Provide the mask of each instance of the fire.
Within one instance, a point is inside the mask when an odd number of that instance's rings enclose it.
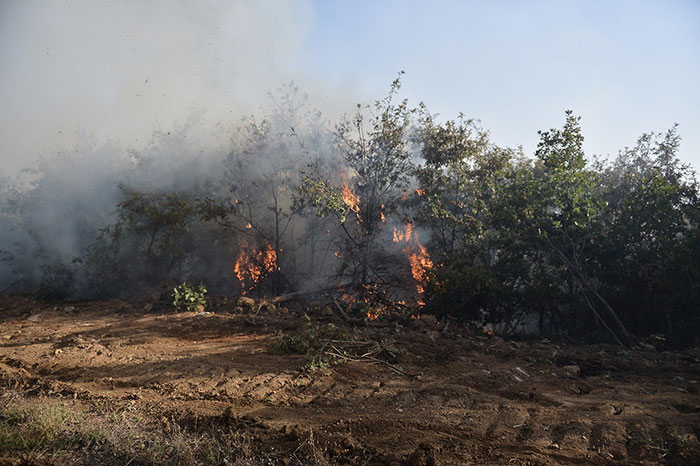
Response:
[[[249,252],[249,247],[246,241],[241,241],[239,244],[240,252],[234,266],[234,273],[240,282],[245,294],[248,291],[253,288],[269,273],[277,269],[277,253],[270,244],[265,244],[260,250]]]
[[[424,289],[423,285],[428,277],[428,273],[434,266],[434,265],[426,249],[419,241],[418,234],[414,229],[413,224],[409,222],[403,231],[394,227],[393,237],[393,241],[397,243],[406,243],[404,250],[411,268],[411,273],[416,283],[416,291],[421,297],[424,293]],[[425,303],[419,300],[418,303],[422,307]]]
[[[416,189],[416,193],[418,196],[422,196],[426,193],[425,192],[424,190],[419,188],[420,189]]]
[[[249,222],[248,222],[245,227],[247,229],[252,229],[252,224]]]
[[[432,269],[434,265],[427,252],[424,246],[416,240],[416,244],[418,251],[414,253],[408,254],[408,258],[411,268],[412,276],[417,282],[416,286],[417,290],[420,295],[424,294],[424,289],[422,285],[426,280],[428,271]]]
[[[344,181],[342,184],[342,198],[345,204],[347,205],[349,209],[358,214],[360,210],[359,205],[360,200],[358,196],[354,193]]]
[[[381,206],[380,213],[380,218],[382,223],[385,223],[386,219],[386,217],[383,211],[385,207],[383,203]]]
[[[414,231],[412,223],[408,222],[405,228],[402,232],[400,229],[394,228],[393,235],[393,242],[401,242],[410,243],[414,238]],[[415,241],[418,241],[416,235]]]
[[[375,283],[373,284],[363,284],[364,291],[349,292],[343,293],[340,299],[349,309],[362,309],[362,312],[366,319],[372,321],[377,319],[388,313],[390,309],[385,303],[379,302],[378,296],[379,290],[379,285]]]

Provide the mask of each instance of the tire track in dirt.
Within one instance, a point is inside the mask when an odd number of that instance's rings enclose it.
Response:
[[[372,457],[405,461],[418,450],[439,459],[442,464],[604,464],[614,461],[624,464],[688,463],[700,424],[698,352],[624,353],[612,347],[570,347],[551,344],[514,342],[463,333],[460,337],[444,335],[434,342],[425,339],[425,331],[406,328],[398,335],[387,327],[368,327],[362,331],[375,340],[390,338],[407,350],[395,363],[417,377],[400,376],[381,364],[348,363],[312,372],[304,369],[305,357],[293,355],[276,356],[268,353],[278,330],[293,331],[298,319],[254,319],[231,315],[151,314],[124,311],[115,317],[115,303],[75,305],[78,311],[64,311],[22,301],[21,310],[0,317],[0,386],[35,395],[132,403],[135,408],[160,412],[185,412],[217,419],[228,409],[234,417],[251,416],[257,433],[283,431],[301,440],[312,431],[342,451],[361,451]],[[580,374],[572,376],[565,367],[579,363]]]

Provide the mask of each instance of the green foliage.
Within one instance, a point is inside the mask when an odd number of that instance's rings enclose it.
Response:
[[[305,171],[302,171],[302,183],[298,189],[300,195],[309,199],[312,205],[318,208],[316,214],[320,217],[331,215],[336,215],[340,223],[345,223],[347,216],[350,211],[348,207],[343,200],[342,194],[342,190],[333,186],[327,181],[323,179],[318,166],[316,166],[313,174],[309,174]]]
[[[435,234],[433,248],[446,257],[465,248],[480,247],[488,233],[489,207],[498,188],[503,182],[513,156],[511,151],[499,148],[491,143],[486,132],[474,120],[465,120],[461,114],[458,120],[438,124],[433,116],[424,111],[416,140],[421,144],[421,156],[425,163],[416,167],[414,173],[419,185],[419,195],[413,198],[418,219],[431,227]]]
[[[190,312],[203,311],[207,308],[208,304],[206,299],[207,289],[201,284],[196,287],[185,282],[184,282],[173,289],[173,305],[177,311],[183,309],[183,308]]]
[[[611,161],[586,161],[580,118],[567,110],[561,127],[539,132],[540,139],[533,157],[495,145],[477,121],[462,117],[446,121],[399,98],[400,74],[383,99],[361,107],[327,131],[328,125],[299,99],[294,86],[285,87],[268,119],[247,121],[240,129],[215,176],[190,182],[182,191],[139,187],[137,176],[131,185],[118,185],[116,210],[103,209],[101,220],[91,223],[81,199],[73,204],[81,220],[56,233],[58,249],[88,248],[75,262],[64,250],[53,251],[38,227],[54,232],[55,213],[46,211],[47,190],[54,181],[37,171],[38,181],[24,192],[8,180],[0,178],[0,292],[31,290],[50,300],[74,296],[77,290],[88,290],[91,296],[123,296],[155,286],[165,280],[199,276],[210,286],[232,294],[245,290],[263,295],[340,285],[367,300],[404,299],[414,292],[415,274],[405,258],[417,244],[417,233],[434,266],[424,286],[425,311],[509,323],[525,315],[537,317],[540,332],[582,340],[602,340],[630,345],[640,341],[663,341],[663,347],[700,344],[700,189],[694,172],[677,159],[681,139],[676,126],[661,134],[645,134]],[[299,336],[282,338],[279,351],[317,352],[325,337],[309,327]],[[175,296],[175,306],[191,309],[205,303],[202,291],[188,285]],[[241,264],[246,272],[260,265],[263,250],[268,263],[255,283],[244,285],[245,275],[232,273],[232,264]],[[414,239],[392,243],[392,232],[410,223]],[[361,303],[351,310],[361,316],[376,311],[376,305]],[[102,227],[92,244],[97,225]],[[57,184],[65,192],[65,180]]]
[[[512,290],[508,290],[506,283],[501,282],[500,278],[492,268],[476,260],[465,258],[461,260],[453,258],[437,271],[426,287],[427,311],[439,316],[458,313],[462,318],[477,320],[481,317],[480,313],[488,308],[494,318],[497,310],[502,304],[498,301],[505,301],[513,296]]]
[[[270,351],[273,354],[301,354],[310,355],[320,349],[323,343],[323,338],[330,338],[338,332],[337,327],[332,324],[328,324],[325,328],[321,325],[312,321],[308,315],[305,315],[300,334],[294,335],[279,332],[277,341]]]
[[[601,268],[600,278],[602,287],[616,307],[622,309],[622,318],[629,322],[634,332],[641,337],[657,334],[661,330],[670,345],[684,342],[696,344],[700,318],[695,304],[700,296],[700,277],[698,240],[699,212],[700,206],[698,185],[691,170],[681,164],[675,156],[679,139],[675,127],[664,134],[650,134],[640,137],[636,146],[622,151],[614,164],[603,171],[603,185],[610,201],[604,217],[607,225],[605,240],[597,251]]]
[[[679,163],[675,153],[680,143],[675,127],[662,135],[643,135],[634,148],[624,150],[612,164],[587,166],[582,148],[583,138],[578,118],[568,111],[563,128],[541,132],[535,160],[510,158],[485,177],[477,170],[479,157],[490,152],[484,136],[466,122],[449,122],[440,126],[425,118],[422,132],[424,165],[416,171],[425,196],[417,200],[423,221],[431,225],[444,257],[427,287],[428,309],[436,313],[451,312],[473,320],[484,313],[492,320],[508,322],[527,312],[539,314],[540,332],[592,336],[630,344],[636,337],[664,338],[664,345],[697,343],[700,316],[692,303],[699,298],[698,241],[699,210],[698,185],[690,168]]]
[[[326,351],[333,341],[348,341],[357,340],[356,336],[350,334],[331,323],[324,326],[312,321],[307,315],[298,336],[281,332],[277,335],[277,341],[270,350],[270,354],[300,354],[306,356],[306,368],[313,370],[325,368],[342,361]]]
[[[147,192],[139,191],[120,185],[122,201],[118,203],[116,212],[117,218],[114,223],[102,229],[98,237],[81,260],[88,269],[92,287],[98,290],[97,294],[111,295],[127,289],[132,289],[155,284],[178,272],[184,263],[191,255],[195,247],[194,224],[198,212],[194,201],[186,194],[170,192]]]
[[[379,239],[386,226],[387,219],[399,217],[398,209],[403,195],[408,186],[412,170],[410,129],[416,110],[409,107],[407,99],[396,103],[394,100],[401,86],[400,79],[402,72],[392,84],[388,96],[364,108],[360,104],[353,118],[345,118],[335,127],[335,147],[342,157],[335,171],[340,174],[339,178],[321,173],[324,167],[315,165],[310,173],[304,173],[299,191],[302,197],[307,199],[320,216],[333,215],[338,219],[340,236],[334,242],[334,246],[341,251],[342,261],[338,275],[349,281],[356,290],[362,290],[377,283],[386,282],[389,278],[386,268],[388,252],[379,246]],[[351,196],[355,202],[351,207],[348,201]]]
[[[548,131],[539,131],[540,138],[535,155],[549,170],[577,171],[582,170],[586,164],[583,148],[583,143],[584,139],[580,127],[580,117],[574,117],[572,110],[567,110],[565,123],[562,129],[553,128]]]

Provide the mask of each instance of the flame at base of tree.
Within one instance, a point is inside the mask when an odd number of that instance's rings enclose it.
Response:
[[[409,222],[403,230],[394,228],[393,239],[394,243],[407,243],[403,250],[407,258],[411,268],[411,273],[416,283],[416,290],[419,296],[424,295],[424,284],[428,277],[428,272],[433,269],[434,265],[426,249],[419,240],[418,234],[414,229],[413,224]],[[424,302],[420,298],[417,302],[419,306],[423,306]]]
[[[424,291],[423,283],[427,280],[428,271],[432,269],[434,265],[425,247],[416,240],[416,245],[419,251],[408,254],[408,258],[411,268],[412,275],[416,282],[417,292],[421,295],[423,295]]]
[[[268,242],[260,249],[251,251],[247,242],[244,240],[239,243],[240,252],[234,266],[234,272],[242,286],[244,294],[253,289],[270,273],[277,269],[277,254],[274,248]]]

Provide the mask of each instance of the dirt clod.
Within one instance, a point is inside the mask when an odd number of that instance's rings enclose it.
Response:
[[[581,373],[581,368],[577,365],[567,365],[562,367],[563,374],[567,377],[571,378],[575,378],[580,377]]]

